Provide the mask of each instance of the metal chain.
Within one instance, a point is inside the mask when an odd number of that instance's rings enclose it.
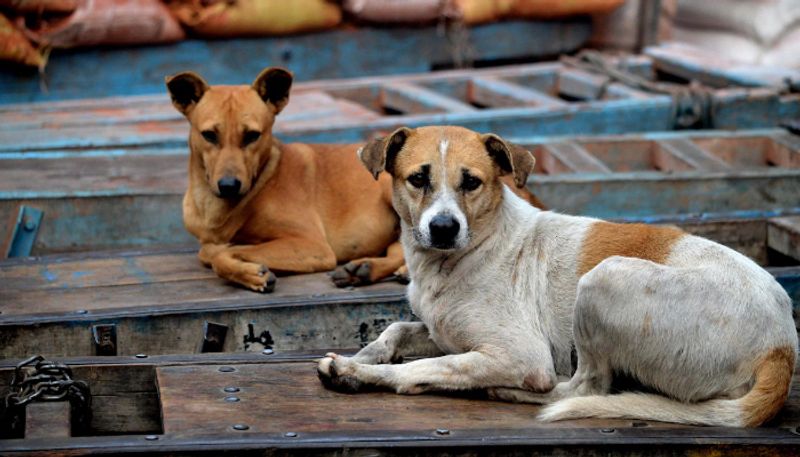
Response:
[[[73,421],[73,434],[78,434],[87,429],[91,420],[91,395],[88,382],[73,379],[72,370],[66,365],[45,360],[42,356],[38,355],[26,360],[17,365],[12,378],[9,392],[5,397],[3,414],[0,420],[0,434],[16,434],[24,424],[24,413],[26,404],[36,401],[61,401],[66,400],[70,402]]]
[[[672,97],[672,117],[674,121],[674,126],[679,129],[694,128],[713,128],[713,89],[694,81],[688,85],[674,83],[653,81],[621,68],[616,62],[599,52],[591,50],[583,50],[574,57],[568,56],[561,56],[561,62],[567,65],[587,71],[607,76],[610,80],[619,82],[629,87],[652,93],[668,95]]]

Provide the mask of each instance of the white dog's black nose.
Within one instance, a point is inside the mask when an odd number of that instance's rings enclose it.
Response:
[[[446,214],[438,214],[432,218],[429,224],[429,227],[431,242],[436,248],[449,248],[453,246],[460,229],[460,224],[453,216]]]
[[[217,184],[221,198],[230,198],[237,197],[241,188],[241,181],[233,177],[224,177],[219,180]]]

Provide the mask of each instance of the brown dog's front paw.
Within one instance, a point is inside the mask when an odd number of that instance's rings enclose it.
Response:
[[[401,284],[410,284],[410,276],[407,265],[403,265],[394,272],[393,275],[394,279]]]
[[[353,368],[354,363],[347,358],[333,353],[328,353],[325,358],[321,359],[318,365],[317,370],[318,376],[324,386],[329,389],[345,393],[355,393],[363,389],[363,383],[355,377]]]
[[[358,286],[372,283],[371,276],[371,264],[367,262],[357,263],[350,262],[337,267],[331,274],[331,278],[337,287]]]
[[[250,263],[242,276],[243,276],[241,283],[243,285],[254,291],[262,293],[269,293],[274,290],[277,280],[276,276],[267,267],[258,264]]]

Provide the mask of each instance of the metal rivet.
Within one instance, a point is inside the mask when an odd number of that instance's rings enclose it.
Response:
[[[226,372],[224,373],[233,372],[237,370],[233,367],[227,366],[223,366],[218,369],[219,372]]]
[[[237,430],[241,431],[248,430],[250,427],[248,425],[244,424],[235,424],[231,427],[235,430]]]
[[[436,428],[435,433],[438,435],[449,435],[450,433],[451,432],[447,429],[441,428],[437,429]]]
[[[637,428],[647,427],[650,425],[646,422],[642,422],[640,421],[638,422],[634,422],[632,423],[632,427]]]
[[[267,349],[262,350],[262,354],[266,355],[270,355],[274,354],[274,350],[269,348],[265,348]]]
[[[240,400],[240,398],[235,396],[229,396],[224,398],[224,401],[229,402],[239,402]]]
[[[140,353],[135,355],[135,358],[143,359],[144,358],[148,358],[148,355],[146,354]]]
[[[76,314],[87,314],[88,312],[88,311],[84,309],[80,309],[75,311]]]
[[[24,229],[27,231],[31,231],[35,230],[37,225],[36,224],[34,221],[26,221],[24,225]]]
[[[615,429],[613,428],[604,428],[600,430],[600,432],[606,434],[615,433]]]
[[[223,391],[227,393],[235,393],[240,391],[241,390],[237,387],[230,386],[224,388]]]
[[[286,437],[293,438],[298,436],[299,435],[295,432],[286,432],[285,435]]]
[[[158,436],[154,435],[147,435],[146,437],[145,435],[145,440],[151,441],[158,440],[159,438]]]

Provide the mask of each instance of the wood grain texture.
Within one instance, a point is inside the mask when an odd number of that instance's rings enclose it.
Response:
[[[456,432],[493,429],[513,434],[515,430],[546,428],[573,428],[596,427],[631,428],[631,421],[590,419],[545,424],[535,419],[539,406],[514,404],[457,396],[431,395],[407,396],[381,392],[357,394],[342,394],[326,390],[318,380],[315,372],[316,364],[307,362],[263,365],[231,365],[237,370],[228,374],[218,371],[219,366],[201,366],[161,367],[157,369],[163,408],[165,433],[172,436],[187,437],[229,432],[232,424],[243,423],[251,426],[247,433],[275,433],[297,432],[301,437],[305,433],[375,431],[385,432],[400,431],[430,432],[441,427]],[[800,392],[795,388],[786,406],[771,426],[784,427],[796,424],[800,413]],[[241,400],[233,403],[223,401],[226,395],[221,389],[226,386],[236,386],[242,390],[235,395]],[[686,426],[650,422],[648,426],[682,429]],[[188,395],[192,396],[193,401],[185,401]]]

